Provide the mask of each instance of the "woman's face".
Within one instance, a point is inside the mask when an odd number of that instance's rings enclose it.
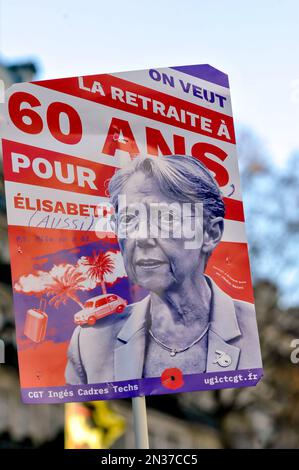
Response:
[[[190,249],[186,248],[186,242],[191,239],[183,234],[179,238],[171,236],[165,237],[149,235],[150,221],[150,213],[153,207],[157,207],[157,203],[167,206],[175,201],[162,193],[154,179],[145,175],[141,172],[137,172],[129,178],[123,190],[126,199],[118,214],[118,220],[119,226],[125,225],[129,227],[135,226],[137,204],[141,203],[145,209],[144,215],[137,218],[139,231],[129,230],[126,238],[118,237],[127,273],[131,281],[151,291],[159,293],[174,289],[190,278],[190,280],[204,271],[204,254],[202,250],[203,240],[202,217],[197,217],[196,248]],[[183,216],[176,219],[178,223],[186,222],[186,218]],[[177,203],[178,209],[182,208],[183,203]],[[167,211],[167,220],[169,220],[169,211]],[[171,218],[174,211],[171,211]],[[141,228],[141,224],[146,225]]]

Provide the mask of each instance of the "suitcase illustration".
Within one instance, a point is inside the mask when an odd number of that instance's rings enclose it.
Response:
[[[31,340],[37,343],[43,341],[45,337],[48,319],[48,315],[45,312],[46,300],[42,299],[40,303],[40,309],[33,308],[28,310],[26,316],[24,328],[24,335]]]

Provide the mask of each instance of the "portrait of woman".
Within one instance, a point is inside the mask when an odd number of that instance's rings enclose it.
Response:
[[[125,167],[116,171],[109,184],[110,199],[115,211],[115,225],[126,271],[131,283],[146,289],[149,294],[141,301],[128,305],[121,315],[111,315],[91,326],[78,326],[74,331],[69,347],[66,380],[70,384],[93,383],[154,377],[159,377],[166,368],[177,367],[185,374],[244,369],[262,367],[254,306],[249,303],[233,299],[221,290],[212,279],[204,274],[210,256],[221,240],[224,228],[225,208],[221,192],[215,180],[207,168],[195,158],[190,156],[172,155],[151,158],[138,157]]]

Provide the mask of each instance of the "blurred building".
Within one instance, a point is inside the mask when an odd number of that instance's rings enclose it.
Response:
[[[31,81],[37,72],[37,67],[34,63],[30,62],[24,62],[13,64],[8,65],[1,62],[1,57],[0,59],[0,80],[4,81],[5,88],[7,88],[14,83],[22,82],[27,81]]]

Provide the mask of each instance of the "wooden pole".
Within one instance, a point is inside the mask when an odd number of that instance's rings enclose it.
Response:
[[[135,443],[136,449],[149,449],[148,428],[147,423],[147,419],[146,404],[145,397],[132,397],[133,421],[135,437]]]

